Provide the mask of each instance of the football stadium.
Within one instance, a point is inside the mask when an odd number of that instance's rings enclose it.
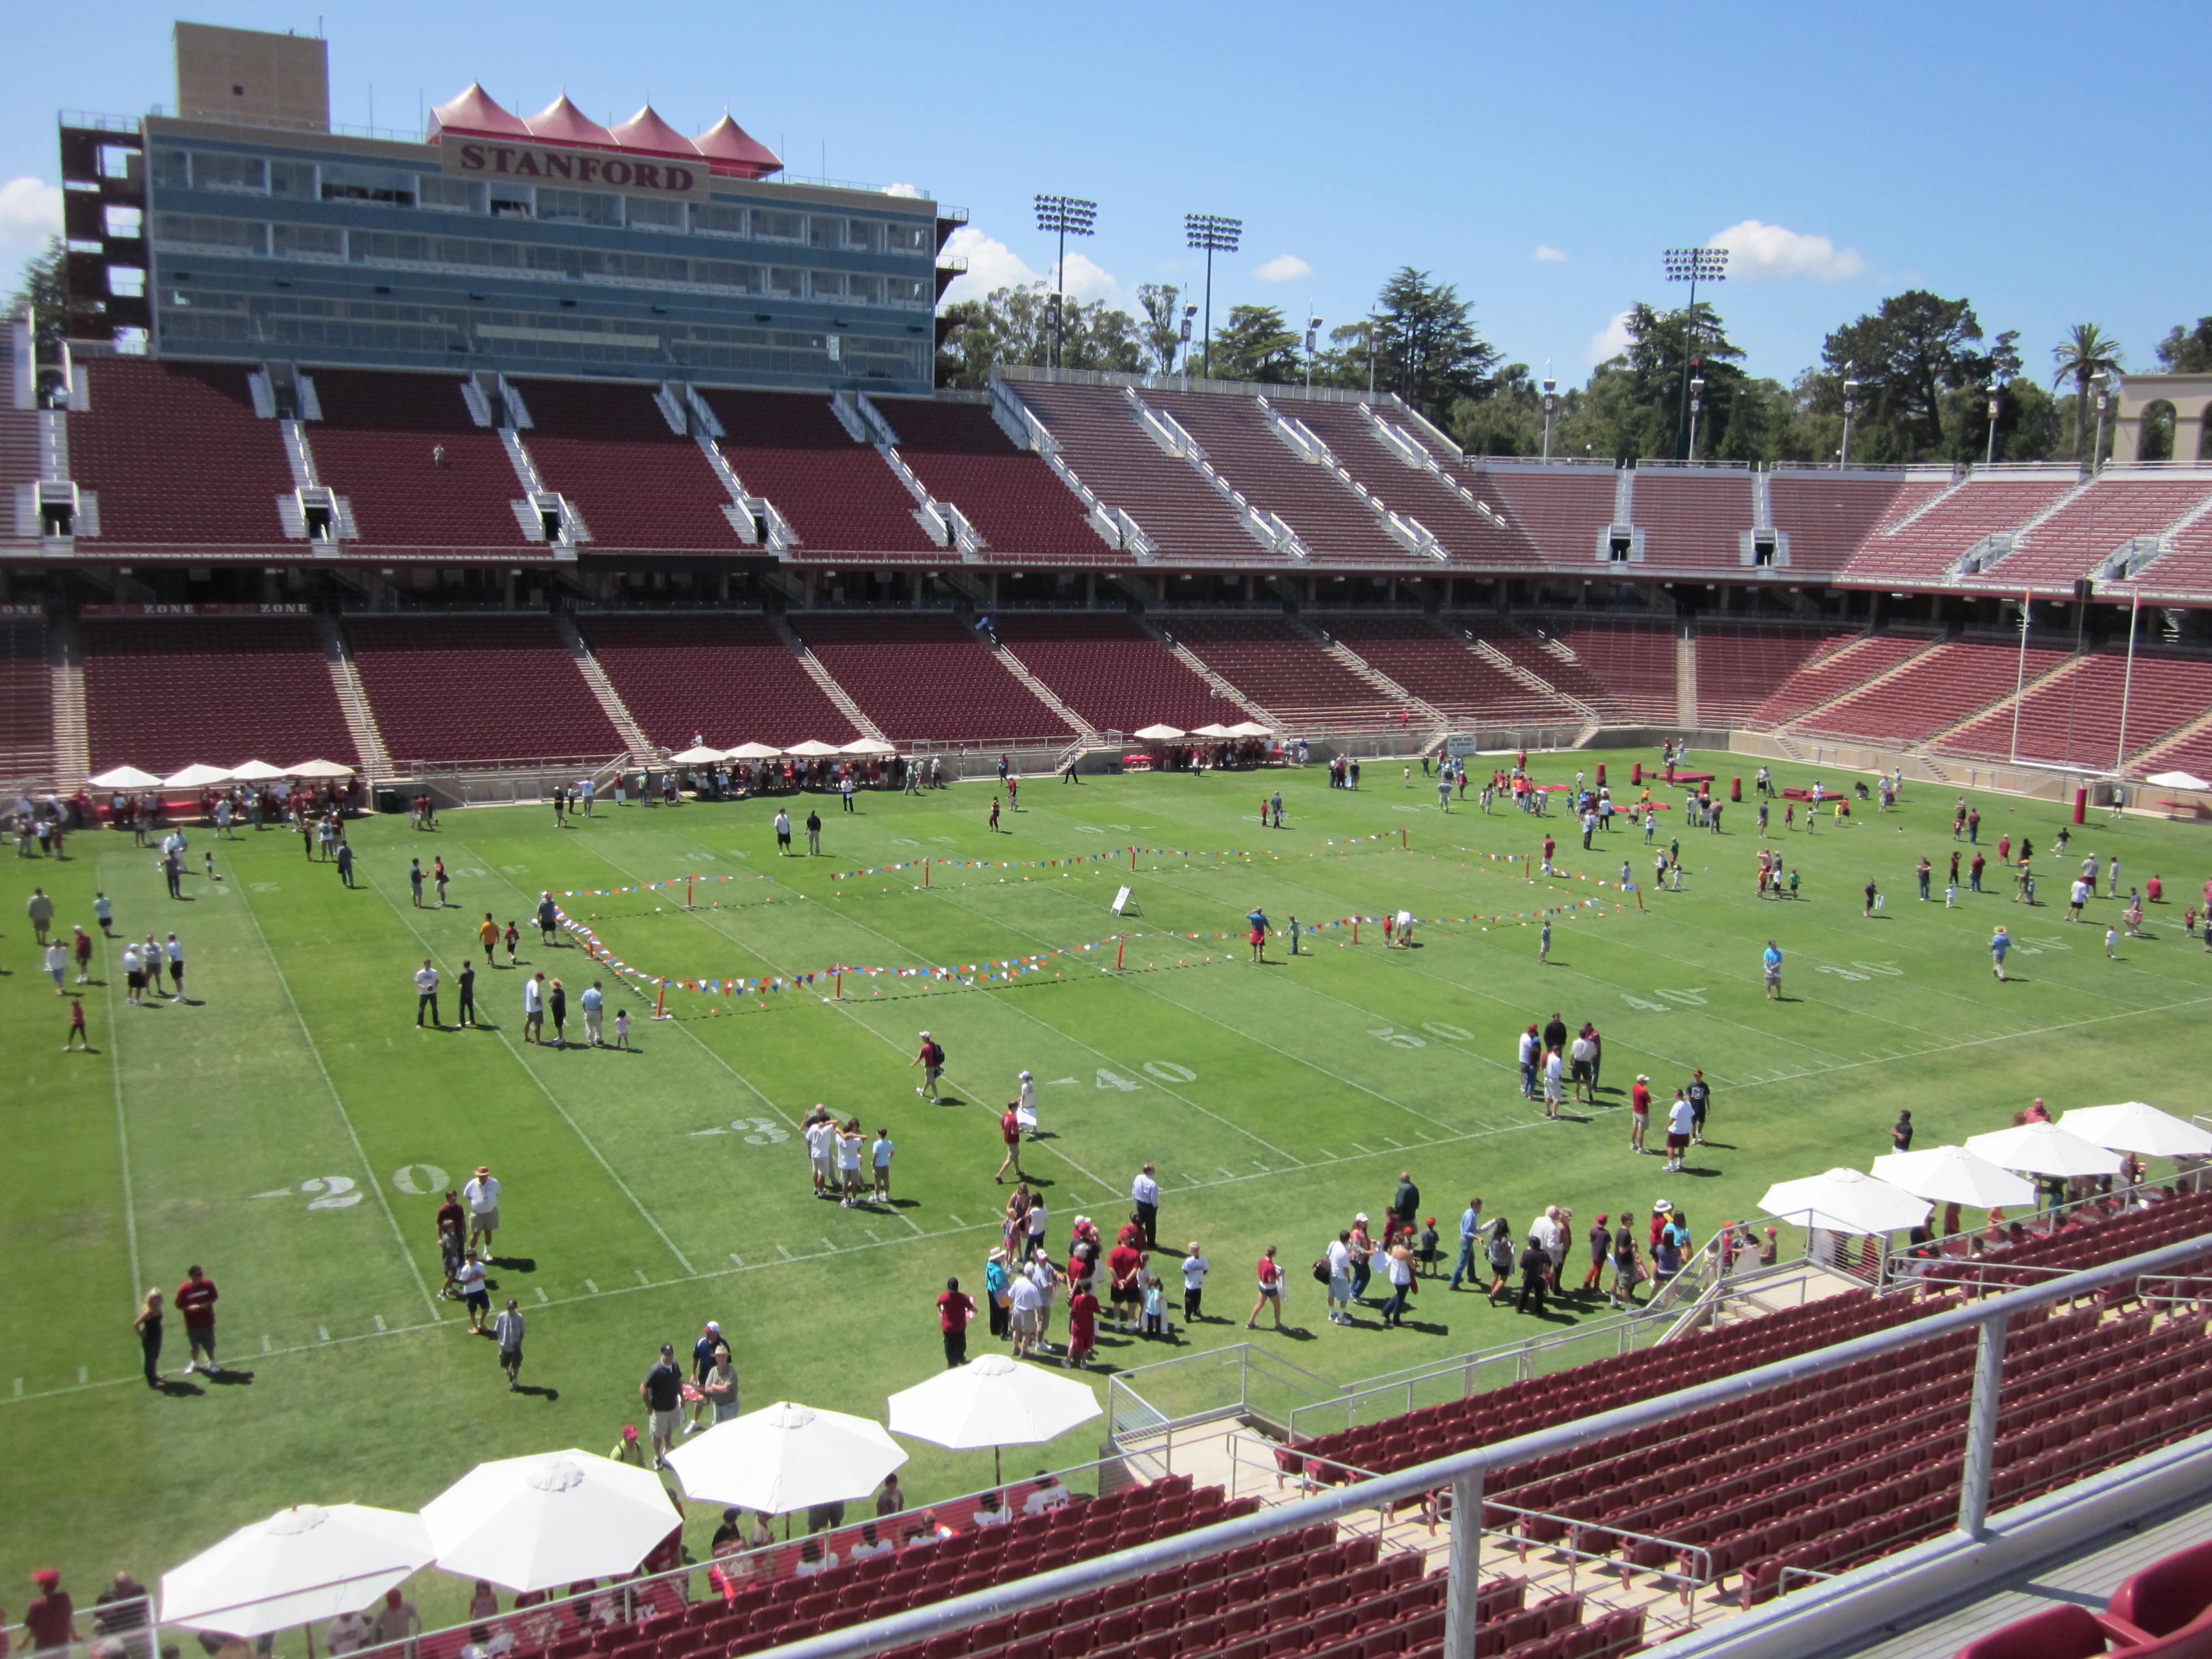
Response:
[[[1483,449],[1384,373],[1213,376],[1214,329],[1171,370],[1004,360],[963,373],[956,208],[918,191],[801,179],[744,126],[511,110],[471,83],[405,137],[334,125],[324,40],[179,22],[173,106],[59,121],[64,234],[51,305],[12,318],[0,397],[0,774],[15,856],[0,1014],[14,1062],[4,1234],[17,1303],[0,1375],[0,1655],[387,1659],[1532,1659],[2212,1654],[2212,1133],[2200,1024],[2212,1008],[2212,374],[2080,372],[2072,459],[2008,459],[2014,393],[1969,387],[1974,459],[1891,459],[1848,368],[1832,453],[1738,459],[1696,296],[1678,320],[1679,453],[1555,444],[1547,377],[1540,441]],[[1082,234],[1088,203],[1039,198],[1040,226]]]

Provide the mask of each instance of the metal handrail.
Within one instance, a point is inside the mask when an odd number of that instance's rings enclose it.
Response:
[[[775,1649],[778,1659],[855,1659],[1124,1582],[1378,1505],[1401,1503],[1451,1486],[1455,1515],[1479,1514],[1485,1474],[1547,1455],[1573,1451],[1597,1437],[1647,1430],[1703,1407],[1723,1405],[1969,1329],[1980,1337],[1962,1490],[1960,1530],[1977,1536],[1983,1529],[1994,1462],[2003,1330],[2009,1317],[2203,1255],[2204,1242],[2195,1239],[2088,1270],[2049,1285],[2021,1289],[1681,1390],[1268,1508],[1254,1514]],[[1479,1574],[1480,1528],[1454,1529],[1447,1659],[1472,1659],[1474,1603]]]

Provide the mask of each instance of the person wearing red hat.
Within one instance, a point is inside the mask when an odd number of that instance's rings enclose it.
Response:
[[[609,1454],[611,1460],[640,1468],[645,1467],[647,1462],[635,1425],[624,1425],[620,1437]]]
[[[25,1608],[24,1621],[36,1650],[64,1649],[78,1641],[71,1597],[61,1588],[58,1571],[46,1567],[33,1573],[31,1579],[40,1593]]]

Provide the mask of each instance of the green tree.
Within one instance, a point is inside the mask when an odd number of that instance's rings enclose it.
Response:
[[[1280,384],[1302,380],[1304,371],[1300,337],[1291,330],[1279,307],[1243,304],[1232,307],[1224,324],[1214,333],[1211,343],[1212,379]]]
[[[1372,327],[1378,390],[1391,390],[1431,420],[1443,424],[1459,399],[1480,398],[1487,392],[1489,378],[1502,354],[1474,329],[1469,306],[1460,299],[1454,285],[1432,282],[1429,273],[1405,265],[1386,283],[1369,323]]]
[[[940,356],[940,381],[948,385],[977,389],[988,384],[991,368],[1003,365],[1047,366],[1051,359],[1054,333],[1052,292],[1041,282],[997,289],[982,301],[961,301],[949,307],[945,315],[955,320]],[[1137,327],[1127,313],[1095,302],[1088,305],[1067,300],[1060,357],[1063,368],[1136,373],[1143,367],[1144,354]]]
[[[2185,331],[2177,325],[2157,346],[2157,356],[2162,368],[2169,374],[2212,374],[2212,317],[2199,318],[2193,329]]]
[[[2118,342],[2108,337],[2096,323],[2073,325],[2064,340],[2051,351],[2056,370],[2051,380],[2054,388],[2069,379],[2074,382],[2073,452],[2076,463],[2082,459],[2085,410],[2088,402],[2090,383],[2099,375],[2118,371],[2121,365],[2122,352]]]
[[[1925,290],[1912,290],[1886,299],[1878,313],[1864,315],[1827,336],[1822,354],[1826,372],[1815,378],[1809,389],[1815,410],[1841,414],[1843,380],[1855,376],[1862,388],[1852,440],[1853,455],[1874,463],[1926,459],[1943,453],[1948,394],[1989,384],[2000,366],[1996,355],[1974,349],[1985,337],[1969,301],[1944,299]]]
[[[12,320],[28,313],[33,318],[35,338],[41,343],[57,343],[65,337],[67,325],[66,252],[60,237],[50,238],[43,252],[25,259],[17,287],[7,302],[5,315]]]
[[[1140,343],[1149,369],[1157,374],[1170,375],[1176,374],[1178,356],[1182,348],[1182,289],[1175,284],[1140,284],[1137,294],[1144,317],[1139,327]]]

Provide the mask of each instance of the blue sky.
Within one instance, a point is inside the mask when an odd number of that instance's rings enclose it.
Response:
[[[2185,82],[2212,46],[2212,6],[2176,3],[1732,4],[1109,6],[737,5],[441,5],[311,0],[324,11],[241,0],[191,11],[197,21],[327,34],[338,122],[396,126],[475,80],[525,114],[566,89],[596,118],[624,118],[647,99],[687,131],[731,111],[800,173],[922,185],[972,214],[963,243],[980,278],[1047,271],[1054,256],[1029,207],[1038,190],[1095,198],[1099,231],[1070,262],[1070,288],[1133,302],[1138,283],[1194,276],[1181,232],[1187,210],[1242,216],[1243,251],[1216,264],[1213,314],[1247,300],[1347,321],[1404,263],[1455,283],[1508,356],[1577,384],[1626,306],[1668,299],[1658,264],[1664,246],[1727,241],[1736,275],[1717,298],[1753,371],[1787,380],[1816,358],[1825,332],[1909,285],[1972,298],[1987,330],[2018,328],[2033,370],[2071,322],[2100,321],[2146,370],[2166,328],[2212,311],[2198,131],[2129,118],[2130,90],[2191,105]],[[54,106],[134,114],[173,98],[167,7],[119,3],[100,12],[100,51],[86,51],[81,18],[64,6],[18,9],[9,44],[42,84],[0,108],[0,254],[13,264],[56,214]]]

